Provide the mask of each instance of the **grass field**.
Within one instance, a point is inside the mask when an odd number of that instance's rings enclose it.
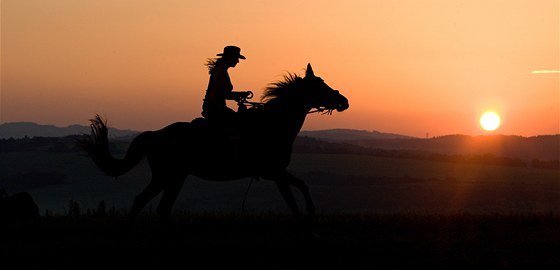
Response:
[[[179,268],[192,269],[248,269],[396,269],[425,267],[447,269],[556,269],[560,264],[558,253],[560,249],[560,216],[553,214],[504,215],[466,214],[439,215],[431,214],[330,214],[317,216],[314,231],[318,237],[309,237],[299,231],[297,225],[291,216],[269,213],[242,215],[227,213],[183,213],[175,216],[172,223],[164,225],[152,216],[144,215],[132,226],[126,226],[121,215],[98,217],[80,217],[58,216],[43,217],[26,225],[4,224],[0,226],[3,232],[0,248],[2,256],[2,269],[89,269],[127,267],[137,267],[163,269]]]
[[[308,183],[319,212],[420,212],[434,212],[438,213],[461,212],[505,213],[516,212],[529,213],[560,212],[560,171],[537,169],[526,167],[511,167],[471,164],[452,163],[353,155],[294,154],[289,170]],[[136,168],[116,180],[101,173],[88,158],[78,153],[56,153],[36,151],[0,153],[0,177],[35,171],[56,171],[64,174],[67,178],[65,184],[26,190],[32,194],[43,213],[47,210],[64,214],[71,199],[86,207],[93,208],[101,201],[105,201],[109,207],[128,208],[133,199],[148,183],[151,174],[145,160]],[[177,208],[198,211],[241,211],[242,200],[249,184],[249,179],[227,182],[210,182],[189,176],[176,203]],[[244,207],[250,211],[286,211],[286,207],[274,184],[269,181],[259,181],[252,184]]]

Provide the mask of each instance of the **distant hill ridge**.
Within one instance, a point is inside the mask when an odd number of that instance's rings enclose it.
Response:
[[[336,142],[343,142],[363,140],[376,139],[411,139],[416,137],[407,136],[398,134],[390,133],[385,133],[377,131],[358,130],[352,129],[325,129],[327,130],[304,131],[300,131],[299,135],[304,136],[311,137],[324,140]]]
[[[516,157],[528,160],[535,158],[550,160],[560,160],[560,134],[525,137],[513,135],[481,135],[477,136],[461,135],[448,135],[430,138],[398,137],[383,136],[375,137],[376,133],[356,133],[365,137],[360,139],[359,136],[353,136],[352,132],[328,132],[324,135],[320,130],[312,133],[301,132],[300,136],[312,138],[332,143],[340,143],[372,149],[392,149],[397,150],[420,151],[450,155],[459,154],[491,154],[497,156],[501,156]]]
[[[45,125],[29,122],[14,122],[8,123],[0,124],[0,139],[6,139],[13,138],[15,139],[27,137],[62,137],[71,135],[90,134],[90,127],[81,125],[71,125],[64,127],[60,127],[52,125]],[[111,137],[125,137],[134,135],[139,133],[138,131],[110,128],[109,135]]]

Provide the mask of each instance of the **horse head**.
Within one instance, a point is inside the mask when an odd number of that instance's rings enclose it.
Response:
[[[316,109],[320,111],[326,111],[329,113],[335,110],[339,112],[343,111],[349,108],[348,99],[342,95],[339,91],[332,88],[324,82],[322,78],[315,76],[314,72],[310,64],[308,63],[305,77],[303,78],[304,92],[303,97],[304,101],[310,109]]]

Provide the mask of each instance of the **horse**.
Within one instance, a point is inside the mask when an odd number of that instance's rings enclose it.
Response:
[[[348,99],[326,84],[322,78],[315,76],[311,64],[307,64],[304,78],[291,72],[284,76],[284,80],[269,84],[265,89],[260,103],[252,108],[238,111],[242,120],[234,133],[229,130],[233,126],[213,124],[203,118],[196,118],[190,122],[175,122],[159,130],[142,132],[133,139],[123,159],[114,159],[109,150],[107,123],[98,115],[90,120],[91,133],[82,141],[82,145],[97,166],[108,175],[116,177],[124,174],[133,168],[145,157],[153,174],[150,182],[141,193],[136,196],[126,219],[133,220],[150,200],[163,192],[155,212],[164,220],[169,220],[173,205],[188,175],[194,175],[202,179],[214,181],[227,181],[245,178],[273,180],[294,217],[299,220],[311,221],[316,210],[307,184],[287,171],[291,156],[293,144],[309,113],[316,112],[330,114],[335,110],[341,112],[349,108]],[[290,186],[297,188],[303,194],[307,215],[301,214]]]

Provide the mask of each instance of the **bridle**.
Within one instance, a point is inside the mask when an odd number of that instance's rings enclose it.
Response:
[[[325,107],[320,107],[318,108],[313,109],[315,110],[311,110],[307,113],[309,114],[316,113],[321,113],[323,115],[328,114],[326,115],[331,115],[334,109],[328,109]]]

